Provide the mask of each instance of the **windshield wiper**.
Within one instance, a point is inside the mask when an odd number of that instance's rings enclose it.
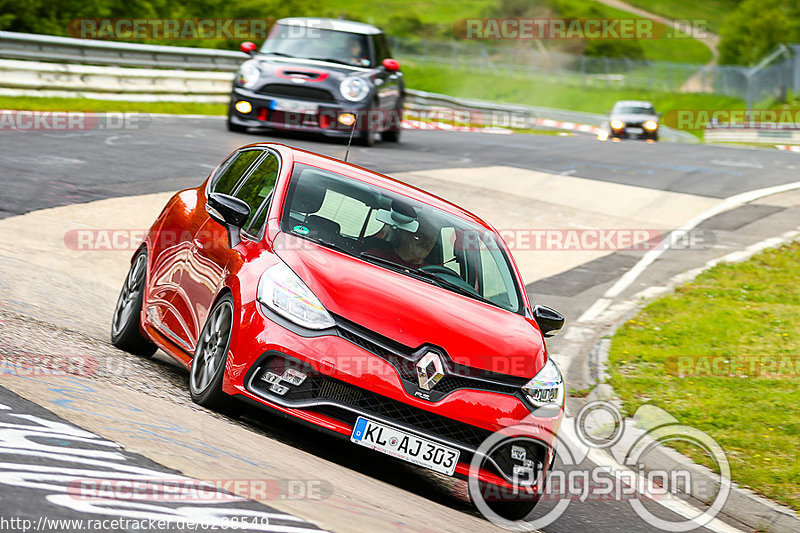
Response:
[[[331,249],[344,253],[348,255],[352,255],[351,251],[333,242],[318,238],[314,238],[297,233],[292,230],[292,234],[301,237],[310,241]]]
[[[375,262],[406,272],[425,281],[430,281],[441,287],[474,299],[493,305],[502,309],[502,307],[494,302],[483,297],[474,291],[449,281],[432,272],[427,271],[405,265],[365,252],[361,252],[359,257]]]

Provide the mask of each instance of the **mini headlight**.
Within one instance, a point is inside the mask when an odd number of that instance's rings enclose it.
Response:
[[[351,77],[343,80],[340,85],[340,91],[343,97],[349,101],[357,102],[366,98],[370,90],[369,85],[364,79],[357,77]]]
[[[625,126],[624,125],[622,121],[617,119],[613,119],[610,123],[611,128],[616,130],[621,129]]]
[[[331,316],[313,293],[291,269],[283,263],[279,263],[267,269],[263,274],[259,282],[257,297],[258,301],[276,313],[301,326],[311,329],[320,330],[335,326],[335,324]]]
[[[658,124],[654,121],[653,120],[649,120],[644,123],[644,128],[648,130],[652,131],[658,128]]]
[[[246,61],[241,65],[236,78],[239,83],[245,87],[250,88],[256,83],[257,83],[260,77],[260,70],[256,61]]]
[[[562,375],[552,359],[548,359],[543,368],[539,371],[535,377],[521,388],[531,403],[538,408],[549,404],[561,406],[564,399],[564,390],[565,388]]]

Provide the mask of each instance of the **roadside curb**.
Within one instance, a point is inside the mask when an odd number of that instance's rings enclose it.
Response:
[[[632,296],[624,306],[627,310],[616,318],[611,326],[604,331],[600,339],[592,347],[587,363],[591,367],[590,371],[597,383],[584,400],[587,405],[594,401],[607,401],[618,407],[623,404],[611,385],[605,382],[607,378],[606,367],[612,338],[618,328],[643,308],[649,302],[672,291],[677,286],[692,280],[699,274],[720,263],[736,263],[744,261],[764,250],[800,239],[800,231],[790,231],[780,236],[762,241],[743,250],[731,253],[711,261],[702,266],[674,276],[664,285],[651,287]],[[800,529],[800,515],[790,508],[776,503],[732,482],[730,492],[720,514],[733,519],[745,526],[760,532],[777,533],[797,533]],[[701,483],[692,482],[686,494],[706,507],[712,498],[702,489],[715,485],[718,477],[707,468],[697,464],[687,457],[671,448],[657,444],[641,458],[645,471],[668,470],[677,464],[691,472],[692,479]],[[632,418],[623,419],[625,427],[641,434],[646,432],[636,429]],[[624,448],[628,443],[619,442],[614,446]]]

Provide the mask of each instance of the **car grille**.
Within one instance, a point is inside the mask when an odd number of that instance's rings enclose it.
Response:
[[[298,99],[327,102],[334,102],[335,98],[330,91],[323,89],[301,85],[271,84],[266,84],[258,90],[259,94],[275,96],[288,97]]]
[[[476,448],[493,432],[451,419],[387,397],[317,372],[308,364],[280,355],[273,355],[264,361],[255,375],[248,381],[250,390],[258,395],[276,400],[289,406],[308,407],[346,423],[353,425],[360,414],[376,416],[422,433],[440,437],[470,449]],[[282,374],[286,368],[293,368],[308,375],[302,384],[296,386],[281,382],[290,389],[282,396],[270,391],[270,384],[261,379],[269,370],[277,374]]]
[[[425,347],[414,349],[398,343],[337,316],[336,321],[338,334],[343,338],[388,362],[395,368],[407,389],[417,389],[417,373],[415,364],[426,351]],[[506,375],[458,364],[452,361],[442,350],[431,348],[442,356],[446,366],[446,375],[435,385],[436,400],[453,391],[460,389],[473,389],[513,395],[517,395],[523,385],[527,383],[529,379]]]

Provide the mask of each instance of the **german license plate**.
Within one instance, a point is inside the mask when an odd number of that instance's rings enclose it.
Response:
[[[642,128],[634,127],[629,127],[631,128],[627,128],[627,131],[632,134],[639,134],[643,133],[643,132]]]
[[[318,104],[295,100],[285,99],[273,99],[270,104],[270,109],[278,111],[314,114],[318,112]]]
[[[351,440],[355,443],[426,468],[448,475],[453,475],[460,455],[460,451],[385,425],[359,416],[351,435]]]

